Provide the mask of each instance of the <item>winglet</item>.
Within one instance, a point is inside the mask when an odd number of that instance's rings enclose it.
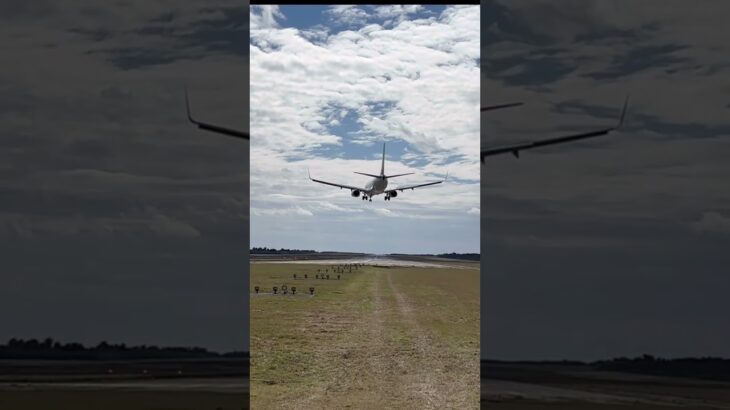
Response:
[[[192,123],[196,123],[196,122],[192,117],[190,108],[188,92],[187,85],[185,85],[185,95],[186,109],[188,118]]]
[[[616,129],[618,129],[622,127],[627,112],[629,100],[629,95],[627,95],[622,109],[621,114],[618,125],[617,125]]]
[[[446,175],[443,181],[446,181],[448,178],[448,174],[449,176],[448,170],[446,174]]]
[[[249,140],[250,138],[249,133],[219,126],[217,125],[201,122],[193,118],[191,112],[188,92],[187,85],[185,85],[185,94],[186,110],[189,121],[197,126],[201,129],[222,134],[244,139]]]
[[[308,176],[308,177],[311,181],[311,178],[312,180],[309,168],[307,168]]]

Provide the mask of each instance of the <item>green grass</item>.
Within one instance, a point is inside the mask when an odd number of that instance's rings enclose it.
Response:
[[[204,392],[131,392],[100,390],[75,391],[0,391],[0,409],[44,410],[50,409],[59,410],[96,410],[100,409],[111,410],[239,410],[248,409],[248,399],[245,394],[210,393]]]
[[[441,408],[465,408],[478,406],[479,395],[479,269],[433,269],[402,267],[379,268],[367,267],[342,275],[342,279],[319,280],[313,279],[318,269],[330,268],[323,264],[252,264],[251,287],[260,286],[262,292],[270,292],[272,286],[297,286],[297,295],[311,286],[315,287],[315,296],[253,295],[251,301],[251,396],[252,408],[414,408],[427,408],[435,403]]]

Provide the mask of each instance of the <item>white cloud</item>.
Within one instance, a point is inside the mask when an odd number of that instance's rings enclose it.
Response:
[[[280,26],[277,19],[285,19],[285,17],[279,9],[279,5],[255,5],[251,6],[250,21],[250,26],[251,30],[258,29],[276,28]],[[255,13],[256,9],[260,13]]]
[[[388,209],[382,208],[376,208],[372,211],[379,215],[386,216],[393,216],[393,212]]]
[[[334,5],[329,8],[327,12],[333,21],[338,24],[351,25],[357,25],[365,23],[370,18],[370,14],[360,7],[353,5]]]
[[[420,8],[408,6],[371,8],[373,18],[399,18],[392,25],[366,24],[374,22],[366,9],[344,6],[329,9],[328,14],[339,23],[359,26],[331,34],[326,26],[303,30],[292,28],[251,27],[251,134],[267,137],[251,139],[251,186],[252,216],[288,210],[291,218],[292,201],[316,217],[349,214],[363,221],[378,221],[377,215],[402,215],[407,218],[441,221],[444,215],[473,218],[473,214],[464,215],[463,209],[479,208],[479,65],[479,7],[449,7],[440,15],[421,20],[412,17]],[[448,172],[452,178],[445,184],[405,193],[386,203],[379,197],[367,204],[350,196],[348,191],[314,184],[307,179],[307,167],[314,177],[357,186],[363,186],[368,179],[349,171],[378,172],[381,140],[401,140],[408,143],[408,150],[399,161],[386,160],[387,173],[417,173],[390,182],[399,185],[441,178]],[[344,159],[331,154],[317,154],[316,147],[331,147],[341,152],[346,141],[372,150],[371,160]],[[348,113],[355,116],[359,127],[354,135],[330,131],[331,126],[342,126]],[[375,208],[375,212],[361,212],[368,207]],[[479,224],[471,224],[476,233]],[[401,153],[388,151],[389,156]]]
[[[312,216],[314,215],[311,211],[300,206],[294,206],[296,207],[282,208],[278,209],[262,208],[256,208],[252,207],[250,211],[252,215],[260,216],[265,215],[271,215],[284,216],[289,215],[308,216]]]
[[[730,218],[717,212],[705,212],[700,219],[694,222],[690,223],[690,227],[694,230],[698,232],[720,233],[725,234],[730,234]]]
[[[158,214],[148,226],[154,232],[162,236],[167,236],[185,238],[194,238],[200,236],[200,232],[191,225],[185,222],[171,218],[166,215]]]

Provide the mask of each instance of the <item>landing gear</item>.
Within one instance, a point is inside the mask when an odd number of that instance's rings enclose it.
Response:
[[[369,202],[372,202],[372,198],[369,198]]]

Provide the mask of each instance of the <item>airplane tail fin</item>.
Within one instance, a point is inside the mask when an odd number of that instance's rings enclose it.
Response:
[[[385,151],[385,141],[383,144],[383,150],[381,166],[381,170],[380,175],[381,177],[385,175],[384,172]]]

